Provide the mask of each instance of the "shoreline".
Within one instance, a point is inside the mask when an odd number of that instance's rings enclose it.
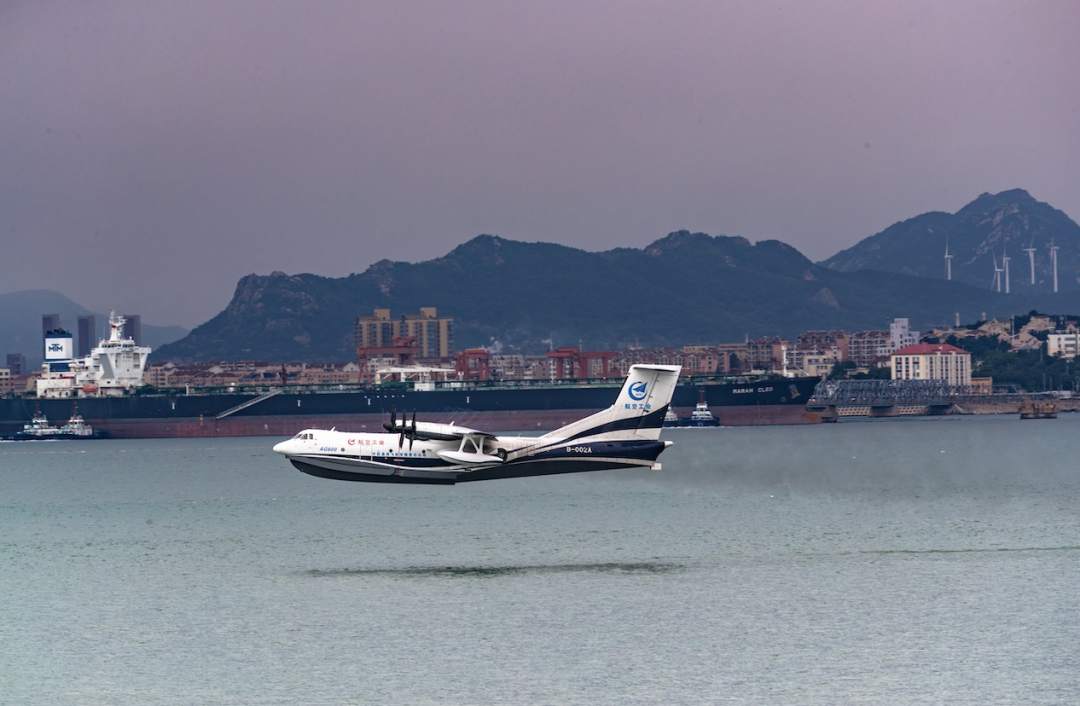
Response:
[[[315,428],[361,431],[381,430],[388,416],[380,413],[357,414],[232,416],[222,419],[208,418],[87,420],[95,428],[106,432],[113,438],[154,438],[276,436],[291,436],[302,429]],[[513,429],[523,431],[546,431],[560,427],[598,410],[559,409],[555,410],[521,410],[424,413],[420,415],[425,422],[455,423],[461,426],[482,429]],[[800,405],[763,405],[742,407],[716,407],[713,412],[723,426],[761,426],[815,424],[822,422],[821,415],[808,411]],[[682,416],[688,416],[690,409],[677,408]]]
[[[262,415],[239,414],[221,419],[209,416],[166,418],[140,418],[86,419],[90,425],[116,439],[153,438],[220,438],[225,437],[290,436],[306,428],[336,429],[359,432],[381,430],[387,416],[378,412],[347,414]],[[948,408],[931,408],[925,405],[899,405],[887,408],[856,406],[808,409],[800,405],[770,405],[716,406],[711,409],[721,427],[808,425],[854,419],[880,419],[949,416],[1019,415],[1021,398],[1010,395],[1008,399],[996,400],[967,399]],[[565,409],[436,412],[422,412],[418,415],[425,421],[456,424],[476,429],[511,429],[530,432],[542,432],[557,428],[597,410]],[[1080,398],[1056,400],[1058,414],[1080,412]],[[688,416],[693,407],[675,407],[680,418]],[[5,435],[18,430],[13,427]]]

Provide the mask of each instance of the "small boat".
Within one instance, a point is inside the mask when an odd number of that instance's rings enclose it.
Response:
[[[1057,408],[1056,403],[1052,400],[1043,401],[1031,400],[1027,400],[1020,406],[1020,419],[1024,420],[1037,419],[1055,419],[1057,416]]]
[[[87,439],[85,438],[101,438],[103,432],[96,432],[93,427],[86,423],[82,416],[76,411],[64,425],[60,427],[59,433],[62,438]]]
[[[50,425],[46,416],[40,410],[36,411],[30,422],[24,425],[23,429],[12,436],[11,440],[22,441],[60,440],[80,440],[105,438],[105,432],[95,431],[82,417],[75,408],[72,415],[66,423],[59,427]]]
[[[718,420],[712,413],[706,401],[702,398],[696,405],[690,416],[685,422],[685,426],[692,427],[716,427],[720,425]]]
[[[40,411],[36,411],[30,422],[24,425],[22,430],[14,434],[12,439],[17,440],[34,440],[50,438],[54,438],[59,431],[57,428],[50,426],[47,418]]]

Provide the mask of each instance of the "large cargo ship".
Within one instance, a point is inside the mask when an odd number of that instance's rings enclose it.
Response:
[[[620,390],[618,381],[586,382],[433,383],[426,386],[403,385],[263,388],[249,391],[178,391],[108,397],[83,397],[78,400],[80,413],[95,427],[119,438],[152,437],[288,435],[307,426],[357,431],[380,426],[391,410],[418,414],[425,421],[448,422],[501,431],[519,431],[556,428],[590,410],[607,408]],[[688,415],[700,399],[705,401],[722,425],[806,423],[819,420],[804,409],[818,378],[688,378],[679,383],[672,403],[679,415]],[[0,400],[0,433],[13,433],[33,416],[36,408],[51,418],[70,415],[72,400],[9,397]]]

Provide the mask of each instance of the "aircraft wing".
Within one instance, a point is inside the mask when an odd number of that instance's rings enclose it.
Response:
[[[422,440],[453,441],[459,440],[467,436],[489,437],[494,438],[493,434],[453,424],[447,424],[427,422],[415,422],[415,431],[412,423],[397,424],[393,427],[386,425],[387,429],[395,433],[403,430],[407,433],[414,432],[415,439]]]

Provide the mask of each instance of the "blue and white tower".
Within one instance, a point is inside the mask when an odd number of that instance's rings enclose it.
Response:
[[[44,342],[44,360],[50,371],[55,372],[65,372],[69,369],[74,354],[72,334],[64,329],[53,329],[46,332]]]

